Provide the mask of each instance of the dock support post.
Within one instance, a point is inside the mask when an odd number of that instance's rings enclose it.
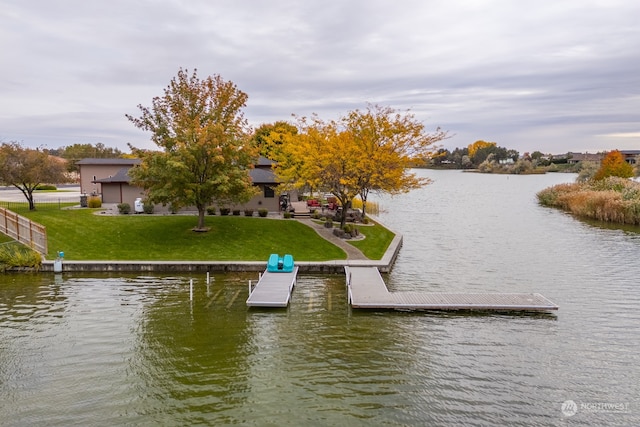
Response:
[[[190,279],[190,301],[194,300],[193,299],[193,279]]]

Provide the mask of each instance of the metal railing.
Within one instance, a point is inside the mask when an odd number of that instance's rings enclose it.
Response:
[[[37,210],[52,209],[61,209],[72,204],[80,205],[80,201],[78,197],[69,196],[67,197],[41,199],[33,199]],[[8,209],[19,209],[29,207],[26,199],[23,201],[0,201],[0,207]]]

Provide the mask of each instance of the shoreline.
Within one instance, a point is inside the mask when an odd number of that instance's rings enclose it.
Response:
[[[111,260],[107,261],[62,261],[62,273],[67,272],[197,272],[201,273],[212,272],[262,272],[266,267],[267,260],[263,261],[126,261]],[[377,267],[382,274],[390,272],[398,256],[403,240],[402,235],[396,233],[385,254],[380,260],[368,260],[354,259],[323,261],[295,261],[301,273],[313,273],[344,274],[344,267]],[[50,273],[59,273],[54,270],[55,260],[43,260],[39,272]]]

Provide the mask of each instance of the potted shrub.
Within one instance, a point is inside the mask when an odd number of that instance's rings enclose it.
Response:
[[[268,210],[264,208],[262,208],[258,210],[258,213],[260,217],[267,217],[268,213]]]

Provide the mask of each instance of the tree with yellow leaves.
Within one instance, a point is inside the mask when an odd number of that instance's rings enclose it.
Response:
[[[479,150],[498,145],[494,142],[488,142],[481,140],[479,140],[468,146],[468,155],[473,161],[476,155],[476,154]]]
[[[298,133],[285,140],[277,160],[276,172],[283,181],[299,188],[308,187],[332,193],[340,202],[343,207],[340,226],[344,226],[347,211],[354,197],[360,195],[366,209],[366,201],[371,190],[393,194],[407,191],[425,184],[429,181],[418,177],[408,171],[415,160],[429,155],[433,144],[447,137],[446,132],[439,130],[432,134],[426,133],[423,125],[410,114],[401,114],[390,108],[369,105],[366,111],[354,110],[339,120],[326,122],[315,116],[310,119],[298,118]]]
[[[417,177],[408,171],[412,165],[431,156],[436,143],[448,138],[447,133],[438,128],[432,133],[426,132],[424,125],[411,114],[398,112],[391,108],[370,104],[365,111],[355,110],[350,112],[342,121],[345,128],[353,137],[355,146],[360,154],[358,168],[358,180],[359,194],[363,203],[363,211],[366,211],[366,203],[370,192],[374,191],[392,194],[402,193],[429,183],[427,179]]]

